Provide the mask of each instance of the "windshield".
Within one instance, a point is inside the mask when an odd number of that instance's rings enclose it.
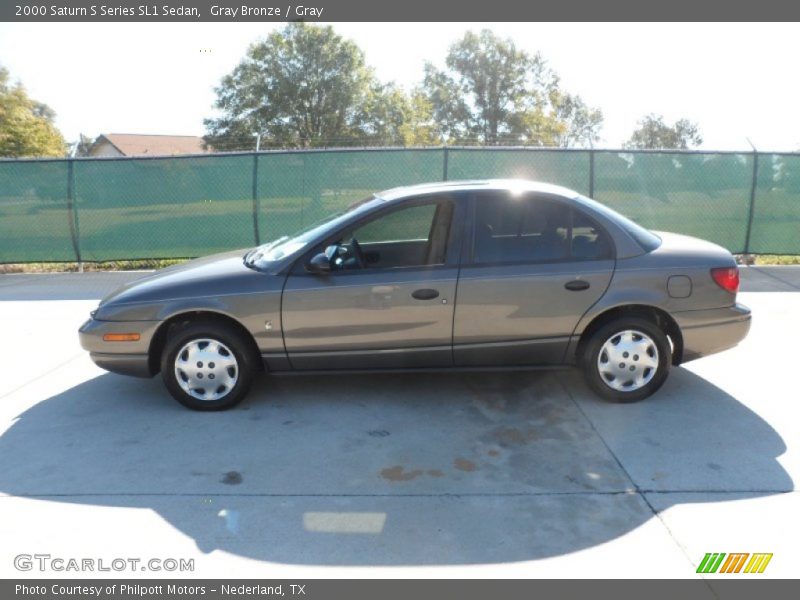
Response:
[[[658,248],[661,244],[661,238],[652,232],[627,217],[594,200],[584,196],[579,196],[575,199],[612,220],[625,230],[643,249],[649,252]]]
[[[262,268],[296,253],[327,232],[333,230],[337,226],[358,212],[366,210],[383,201],[373,196],[350,205],[345,210],[330,215],[316,222],[289,236],[284,236],[261,245],[248,252],[244,258],[246,265]]]

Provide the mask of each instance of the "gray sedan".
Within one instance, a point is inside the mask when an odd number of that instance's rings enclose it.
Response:
[[[305,230],[252,249],[218,254],[166,269],[122,287],[104,299],[80,330],[80,342],[97,365],[112,372],[148,377],[160,372],[168,390],[179,402],[195,410],[229,409],[244,397],[256,373],[458,369],[517,369],[580,365],[591,388],[603,398],[620,402],[638,401],[654,393],[664,382],[671,366],[730,348],[746,337],[750,324],[750,310],[736,302],[740,274],[731,253],[712,243],[672,233],[651,232],[597,202],[560,187],[525,181],[490,180],[413,186],[381,192]]]

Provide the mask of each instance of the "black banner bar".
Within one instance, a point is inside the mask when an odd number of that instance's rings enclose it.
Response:
[[[620,21],[791,21],[800,19],[800,3],[783,0],[763,0],[749,3],[712,0],[571,0],[564,2],[549,2],[542,0],[438,0],[405,0],[398,2],[375,0],[176,0],[147,2],[143,0],[4,0],[0,5],[0,20],[12,22],[80,21],[87,22],[284,22],[301,20],[311,22],[485,22]],[[680,40],[679,25],[676,25],[676,40]]]
[[[766,580],[744,576],[740,578],[677,580],[396,580],[111,580],[0,580],[0,595],[4,600],[19,599],[85,600],[91,598],[99,600],[172,600],[183,598],[214,600],[247,599],[268,600],[274,598],[298,600],[409,600],[435,600],[453,598],[461,600],[530,600],[534,598],[580,599],[613,597],[655,600],[691,600],[700,599],[743,600],[799,597],[800,587],[797,580]]]

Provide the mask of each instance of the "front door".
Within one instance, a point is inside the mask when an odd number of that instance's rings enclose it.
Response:
[[[380,212],[339,233],[299,261],[288,278],[283,294],[282,317],[286,350],[293,369],[358,369],[412,367],[439,367],[452,365],[452,324],[458,268],[459,228],[454,226],[456,201],[445,198],[425,198],[408,201]],[[311,274],[304,269],[305,262],[320,252],[326,252],[332,270],[326,274]]]
[[[472,247],[461,269],[457,293],[458,298],[454,324],[454,357],[456,366],[531,365],[562,363],[571,336],[580,318],[606,291],[614,270],[613,250],[608,234],[566,200],[534,195],[515,196],[505,192],[484,192],[474,197]]]

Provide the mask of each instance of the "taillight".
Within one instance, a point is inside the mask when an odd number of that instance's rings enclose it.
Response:
[[[738,291],[740,279],[738,267],[732,267],[713,268],[710,272],[713,279],[720,287],[729,292],[734,294]]]

